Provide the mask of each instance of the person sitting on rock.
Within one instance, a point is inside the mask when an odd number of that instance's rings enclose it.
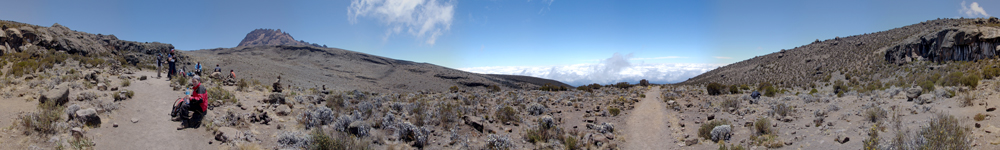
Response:
[[[171,114],[171,117],[177,117],[171,120],[175,121],[182,121],[181,126],[176,129],[181,130],[188,127],[196,127],[206,113],[207,111],[207,91],[205,87],[201,86],[201,81],[200,77],[196,76],[190,81],[194,86],[192,90],[190,95],[187,95],[183,98],[177,100],[174,105],[174,110]],[[189,117],[188,114],[189,111],[193,111],[194,115]]]
[[[202,70],[202,64],[201,66],[200,62],[196,62],[195,69],[193,72],[198,75],[203,75],[201,74]]]
[[[231,69],[229,78],[233,79],[237,78],[235,76],[234,70],[232,70]]]
[[[219,66],[219,64],[216,64],[216,66],[214,70],[214,72],[221,72],[222,70]]]

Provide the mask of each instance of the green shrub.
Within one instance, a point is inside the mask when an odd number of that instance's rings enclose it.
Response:
[[[810,90],[809,94],[811,95],[819,92],[818,91],[818,90],[814,88]]]
[[[720,120],[713,120],[703,124],[699,127],[698,132],[698,136],[703,138],[706,139],[711,139],[711,131],[717,126],[725,125],[729,125],[729,122],[724,120]]]
[[[709,95],[718,95],[722,94],[722,92],[725,87],[724,85],[718,83],[712,82],[713,83],[709,83],[706,87],[708,89],[706,89]]]
[[[499,110],[494,113],[494,118],[500,121],[501,122],[514,122],[520,120],[520,119],[517,112],[514,108],[509,106],[505,106]]]
[[[918,84],[921,88],[924,93],[933,91],[935,90],[935,86],[933,81],[927,80],[925,80],[918,83]]]
[[[777,133],[771,127],[770,119],[764,118],[758,118],[753,124],[753,126],[754,132],[756,136],[771,134]]]
[[[456,86],[451,86],[450,88],[449,86],[449,91],[454,92],[460,91],[458,90],[460,89]]]
[[[627,82],[620,82],[613,85],[613,86],[617,88],[624,89],[632,87],[634,85],[632,85]]]
[[[988,67],[984,67],[981,71],[982,71],[982,78],[985,79],[992,79],[995,77],[1000,76],[1000,68],[996,68],[987,66]]]
[[[567,137],[563,138],[563,143],[565,147],[565,149],[569,150],[573,150],[580,149],[579,144],[579,142],[575,137],[571,136],[565,136]]]
[[[208,103],[211,104],[218,100],[226,100],[223,102],[231,103],[235,103],[236,101],[235,95],[219,86],[214,86],[216,87],[209,88],[207,92],[208,96]]]
[[[620,109],[616,107],[608,106],[608,110],[610,114],[611,113],[612,116],[618,116],[621,110]]]
[[[834,91],[838,97],[842,97],[844,93],[848,91],[848,88],[843,81],[839,80],[838,80],[834,82],[834,87],[833,85]]]
[[[982,113],[978,113],[974,116],[974,120],[977,121],[981,121],[985,119],[986,115],[983,115]]]
[[[732,94],[741,94],[741,91],[740,91],[738,86],[734,85],[730,86],[729,87],[729,93]]]
[[[920,134],[927,140],[921,147],[921,149],[970,149],[971,144],[969,138],[969,132],[967,128],[962,126],[958,119],[953,116],[944,114],[937,114],[936,117],[931,120],[929,126],[921,128]]]

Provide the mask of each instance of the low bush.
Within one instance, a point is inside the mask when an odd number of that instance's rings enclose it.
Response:
[[[126,79],[124,80],[122,80],[121,85],[122,87],[126,87],[130,86],[131,83],[130,80]]]
[[[619,115],[621,111],[620,109],[616,107],[608,106],[608,110],[611,115],[613,116],[617,116]]]
[[[525,133],[524,137],[527,141],[532,143],[545,142],[551,139],[560,140],[564,140],[563,134],[563,130],[555,126],[554,120],[550,117],[543,117],[537,120],[537,126],[533,128],[529,128]]]
[[[501,122],[515,122],[520,120],[520,119],[517,112],[514,108],[509,106],[505,106],[494,113],[494,118]]]
[[[724,98],[724,99],[720,104],[721,109],[728,111],[730,107],[731,108],[739,108],[739,104],[740,102],[738,99],[734,98]]]
[[[220,86],[214,86],[216,87],[209,88],[207,92],[208,96],[208,100],[209,104],[211,104],[218,100],[225,100],[222,102],[230,103],[234,103],[237,101],[234,94],[233,94],[227,90],[224,89]]]
[[[698,132],[698,136],[710,140],[712,135],[711,136],[711,132],[716,126],[727,125],[731,124],[727,121],[723,120],[714,120],[703,124],[699,127]]]
[[[921,128],[920,134],[927,140],[921,147],[921,149],[970,149],[971,143],[968,130],[966,127],[962,126],[958,119],[953,116],[944,114],[938,114],[930,121],[929,126]]]
[[[511,149],[515,146],[513,142],[509,137],[493,134],[489,134],[488,136],[487,134],[487,139],[485,140],[486,144],[486,149],[489,150],[507,150]]]
[[[316,129],[311,135],[311,140],[310,144],[309,149],[314,150],[365,150],[374,149],[367,143],[371,143],[353,136],[346,135],[343,133],[338,132],[329,134],[320,129]]]
[[[983,115],[982,113],[978,113],[974,116],[974,120],[977,121],[981,121],[985,119],[986,115]]]
[[[729,91],[727,91],[731,94],[741,94],[741,92],[738,86],[736,85],[731,85],[733,86],[729,86]]]
[[[707,91],[709,95],[718,95],[722,94],[723,90],[726,87],[723,85],[718,83],[712,82],[713,83],[709,83],[706,87],[706,91]]]
[[[248,82],[243,79],[241,79],[237,82],[237,86],[236,90],[239,91],[246,91],[250,90],[248,88],[249,85]]]
[[[59,106],[55,101],[49,101],[38,104],[38,111],[21,115],[19,117],[20,125],[26,129],[24,133],[25,135],[29,135],[32,133],[38,133],[44,135],[51,135],[57,133],[57,128],[55,124],[61,120],[61,111],[65,107]]]
[[[758,118],[753,124],[753,128],[755,135],[759,136],[760,135],[772,134],[777,133],[771,127],[770,119],[764,118]]]
[[[729,144],[728,148],[724,142],[720,142],[719,145],[719,150],[743,150],[747,149],[745,148],[741,145],[737,145]]]
[[[787,116],[793,111],[793,108],[783,103],[780,103],[780,104],[773,106],[773,111],[774,109],[775,114],[782,116],[782,117]]]
[[[869,137],[864,140],[863,143],[863,150],[881,150],[879,147],[879,141],[880,141],[878,133],[878,124],[874,124],[869,130],[868,133]]]
[[[987,66],[982,69],[981,68],[982,78],[985,79],[992,79],[995,77],[1000,76],[1000,68],[992,67]]]
[[[867,109],[864,114],[864,116],[867,121],[871,121],[873,123],[877,123],[881,121],[883,121],[883,119],[887,117],[888,114],[887,113],[885,110],[878,107],[874,107]]]

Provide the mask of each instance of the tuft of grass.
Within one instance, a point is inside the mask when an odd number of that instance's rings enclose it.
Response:
[[[876,107],[872,107],[865,111],[864,115],[865,119],[872,122],[873,123],[879,123],[877,122],[884,121],[882,120],[888,116],[886,115],[888,115],[886,111],[880,108]]]
[[[91,139],[84,137],[74,137],[72,141],[70,143],[73,148],[79,150],[87,149],[91,149],[95,144]]]
[[[782,116],[782,117],[787,116],[791,113],[792,113],[793,109],[792,107],[785,105],[787,104],[781,103],[779,104],[774,106],[773,109],[776,114]]]
[[[819,92],[818,91],[818,90],[814,88],[810,90],[809,94],[811,95]]]
[[[621,110],[620,109],[616,107],[608,106],[608,108],[607,108],[609,112],[609,114],[610,112],[612,116],[617,116],[619,115]]]
[[[729,87],[729,93],[732,94],[740,94],[742,93],[739,88],[740,87],[736,85],[732,85],[730,86]]]
[[[729,125],[730,124],[728,121],[722,120],[712,120],[714,121],[710,121],[701,125],[698,130],[698,136],[703,138],[706,139],[711,139],[711,131],[717,126],[725,125]]]
[[[944,114],[938,114],[930,121],[929,126],[921,128],[920,134],[927,140],[921,147],[921,149],[970,149],[971,145],[968,128],[962,126],[958,119],[953,116]]]
[[[756,136],[771,134],[773,134],[777,132],[773,129],[771,127],[770,119],[764,118],[759,118],[753,123],[753,127],[755,135]]]
[[[747,149],[745,148],[741,145],[737,145],[729,144],[728,148],[724,142],[725,141],[721,141],[720,143],[719,141],[719,146],[718,150],[743,150]]]
[[[332,133],[332,135],[325,132],[321,129],[315,129],[311,135],[311,140],[309,148],[311,150],[367,150],[374,149],[367,143],[372,143],[354,136],[345,135],[344,133]]]
[[[726,111],[730,110],[727,108],[739,108],[739,105],[740,101],[734,98],[724,98],[724,100],[720,103],[720,107],[724,110]]]
[[[216,87],[209,88],[207,92],[208,96],[208,101],[205,101],[211,104],[215,102],[215,101],[222,100],[227,103],[234,103],[237,101],[234,94],[233,94],[227,90],[224,89],[220,86],[214,86]]]
[[[131,83],[130,80],[126,79],[124,80],[122,80],[121,85],[122,87],[126,87],[130,86]]]
[[[985,119],[986,115],[985,115],[981,113],[977,113],[974,117],[974,120],[977,121],[981,121]]]
[[[974,105],[974,101],[976,98],[974,94],[967,92],[966,92],[962,95],[964,95],[961,100],[961,106],[965,107],[972,106]]]
[[[55,124],[61,120],[61,111],[65,108],[60,106],[53,101],[49,101],[42,103],[38,104],[38,111],[21,115],[19,118],[21,127],[23,127],[26,129],[24,133],[26,135],[31,135],[33,132],[41,134],[42,136],[56,134],[58,129]]]
[[[248,88],[249,85],[248,82],[243,79],[241,79],[237,82],[237,86],[236,90],[239,91],[246,91],[250,90]]]

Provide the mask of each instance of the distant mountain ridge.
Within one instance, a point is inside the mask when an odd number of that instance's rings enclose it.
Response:
[[[308,45],[320,47],[326,47],[313,43],[311,44],[302,40],[296,41],[289,33],[283,32],[279,29],[256,29],[247,34],[245,38],[239,43],[238,47],[251,46],[266,46],[289,45]]]

